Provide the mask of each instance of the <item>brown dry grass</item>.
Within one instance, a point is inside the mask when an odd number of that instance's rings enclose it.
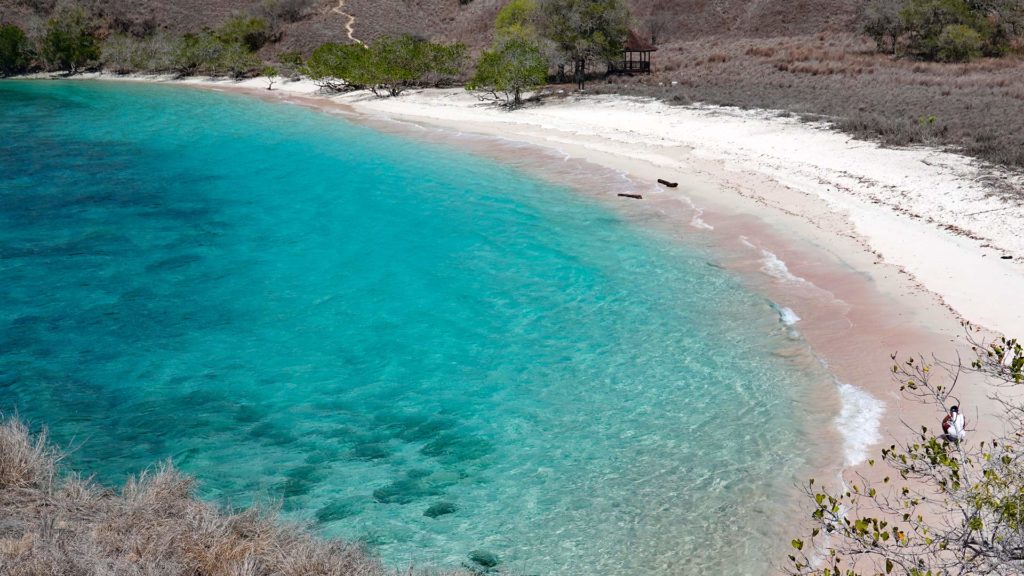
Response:
[[[806,34],[826,30],[844,30],[853,25],[865,0],[629,0],[636,28],[646,35],[651,22],[657,21],[662,40],[681,41],[717,34],[763,37]],[[495,14],[508,0],[471,0],[465,3],[455,0],[346,0],[345,10],[357,18],[356,37],[364,40],[407,32],[445,40],[459,40],[476,49],[490,43]],[[233,14],[257,12],[263,0],[76,0],[105,17],[139,22],[150,21],[160,28],[177,34],[215,27]],[[312,0],[313,5],[306,19],[284,27],[283,48],[311,50],[326,41],[344,41],[345,19],[330,10],[338,5],[338,0]],[[49,11],[57,0],[0,0],[0,20],[8,20],[23,26],[38,27],[43,14]]]
[[[654,58],[655,75],[614,80],[610,85],[592,84],[597,91],[651,96],[678,103],[704,103],[784,111],[811,120],[827,120],[838,128],[860,137],[878,139],[889,145],[928,144],[953,149],[992,163],[1021,168],[1024,162],[1024,58],[1011,56],[1001,59],[984,59],[965,64],[942,64],[917,62],[875,53],[869,40],[853,34],[826,32],[808,36],[765,39],[721,37],[662,45]]]
[[[73,475],[60,476],[58,467],[62,454],[47,444],[45,433],[33,438],[25,425],[14,418],[0,423],[0,574],[7,576],[103,576],[107,575],[190,576],[382,576],[395,574],[357,545],[317,538],[299,527],[279,523],[272,512],[253,509],[229,514],[195,498],[195,481],[167,464],[128,480],[119,493]]]

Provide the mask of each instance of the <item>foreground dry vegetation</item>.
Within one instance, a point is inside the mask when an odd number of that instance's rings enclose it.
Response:
[[[889,145],[925,144],[950,148],[995,164],[1024,167],[1024,61],[1019,55],[954,64],[927,63],[876,53],[873,41],[858,34],[828,32],[811,36],[757,39],[716,38],[664,44],[654,56],[654,76],[614,79],[607,86],[592,85],[602,91],[657,97],[681,104],[696,102],[784,111],[812,120],[828,120],[840,129],[860,137],[877,138]]]
[[[395,574],[355,544],[319,539],[299,527],[280,523],[271,512],[252,509],[238,513],[226,513],[195,498],[195,480],[166,465],[128,480],[119,493],[60,470],[61,453],[49,444],[44,433],[34,439],[25,425],[15,419],[0,423],[0,574],[7,576],[144,575],[235,576],[380,576]]]

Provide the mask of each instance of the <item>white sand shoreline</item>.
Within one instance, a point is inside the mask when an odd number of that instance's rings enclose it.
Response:
[[[312,82],[278,82],[269,93],[264,79],[241,81],[134,76],[83,75],[76,78],[166,83],[229,91],[346,114],[375,125],[395,125],[402,134],[437,132],[475,135],[556,152],[562,157],[608,168],[629,178],[644,201],[620,200],[624,211],[664,212],[671,223],[696,235],[717,236],[720,246],[732,241],[746,257],[726,259],[725,267],[765,279],[753,289],[768,296],[787,329],[794,330],[835,377],[831,398],[817,394],[800,408],[834,416],[834,429],[813,431],[827,438],[835,453],[825,455],[813,475],[837,488],[857,475],[872,477],[884,472],[868,467],[864,460],[877,456],[878,445],[907,439],[907,425],[934,427],[940,418],[931,407],[909,403],[892,386],[888,353],[949,355],[964,348],[961,319],[1008,336],[1024,336],[1024,309],[1015,306],[1024,292],[1024,205],[1003,200],[989,183],[989,177],[1011,178],[965,157],[928,148],[891,149],[770,112],[703,106],[674,107],[652,100],[611,96],[558,96],[519,111],[508,112],[482,102],[461,89],[410,91],[399,98],[379,99],[365,92],[323,96]],[[998,407],[988,399],[989,387],[961,385],[958,395],[979,427],[971,435],[979,440],[998,427]],[[785,532],[805,520],[804,501],[795,501]],[[681,182],[679,189],[667,189],[655,183],[658,177]]]
[[[984,172],[975,161],[957,155],[923,148],[887,149],[818,126],[756,112],[710,107],[673,107],[656,101],[607,96],[571,98],[511,113],[484,106],[461,90],[415,92],[394,100],[381,100],[354,93],[335,98],[361,112],[415,120],[558,148],[565,153],[606,161],[609,155],[663,174],[668,180],[693,171],[698,160],[717,161],[741,183],[748,174],[768,178],[792,191],[783,197],[753,185],[739,192],[768,207],[801,217],[822,230],[855,235],[878,259],[905,271],[968,321],[1007,335],[1024,334],[1024,311],[1011,306],[1024,292],[1024,235],[1018,234],[1024,219],[1024,206],[1014,205],[996,196],[982,180]],[[639,167],[619,165],[628,172],[636,173]]]
[[[1024,238],[1016,233],[1024,219],[1024,207],[998,197],[984,179],[988,172],[970,158],[925,148],[889,149],[827,129],[770,113],[713,107],[673,107],[653,100],[608,96],[568,96],[509,113],[457,89],[411,91],[396,99],[380,99],[362,91],[329,97],[365,116],[534,145],[621,172],[633,181],[647,200],[683,202],[693,214],[684,220],[697,229],[714,231],[717,215],[740,209],[772,225],[776,230],[801,239],[828,253],[856,273],[871,277],[871,287],[899,302],[879,308],[879,316],[910,308],[914,315],[908,323],[896,318],[872,319],[865,300],[853,315],[861,326],[845,331],[820,321],[809,339],[835,369],[837,390],[842,402],[836,421],[845,451],[845,466],[860,467],[874,452],[876,443],[905,435],[902,422],[930,420],[929,408],[908,405],[882,376],[888,354],[904,346],[902,352],[947,354],[963,342],[958,318],[1006,335],[1024,334],[1024,311],[1012,306],[1024,291]],[[849,292],[838,297],[829,275],[772,253],[780,248],[759,246],[755,249],[784,267],[783,285],[804,275],[823,285],[811,287],[844,305],[842,298],[858,299]],[[874,348],[838,356],[845,334],[851,341],[875,339]],[[983,420],[992,415],[992,405],[984,406],[987,390],[975,389],[964,396],[970,405],[981,406]],[[768,292],[781,306],[791,303],[792,286],[775,286]],[[671,191],[655,184],[657,177],[691,184]],[[310,86],[298,85],[293,94],[309,95]],[[926,330],[905,331],[903,323]],[[854,365],[872,363],[871,371]],[[731,191],[737,198],[721,197]]]
[[[1013,306],[1024,292],[1024,237],[1016,233],[1024,219],[1024,206],[1000,199],[986,182],[987,171],[969,158],[926,148],[888,149],[825,128],[766,112],[703,106],[675,107],[651,100],[610,96],[560,96],[519,111],[508,112],[482,102],[461,89],[411,91],[396,99],[379,99],[365,92],[326,96],[311,82],[280,82],[268,93],[265,79],[236,81],[102,75],[103,79],[173,83],[237,91],[319,107],[336,105],[366,118],[477,135],[536,146],[621,172],[636,183],[646,206],[677,205],[686,215],[682,221],[703,232],[746,230],[751,221],[729,224],[735,214],[748,216],[817,250],[816,255],[781,244],[748,244],[756,258],[777,259],[791,278],[812,278],[811,287],[839,304],[813,312],[823,295],[796,295],[792,281],[766,287],[773,300],[786,308],[803,299],[795,315],[811,313],[802,332],[825,356],[841,381],[862,387],[894,409],[877,416],[888,440],[902,433],[901,420],[916,409],[900,400],[885,375],[890,351],[949,354],[962,334],[956,320],[961,318],[1007,336],[1024,335],[1024,310]],[[864,433],[854,446],[847,445],[847,465],[858,464],[880,438]],[[837,326],[830,316],[854,300],[860,304],[856,326]],[[685,182],[679,189],[668,190],[654,183],[658,177]],[[974,391],[967,400],[973,404],[983,404],[985,390]],[[931,331],[926,338],[911,330],[922,324]],[[843,278],[833,273],[839,266],[850,270]],[[864,293],[871,289],[897,305]],[[931,419],[930,413],[918,413],[913,420]]]
[[[319,87],[308,81],[275,83],[273,93],[327,99],[369,116],[398,121],[403,120],[538,145],[636,175],[661,174],[670,179],[687,173],[708,171],[703,161],[717,162],[727,175],[725,186],[759,204],[802,219],[821,230],[855,237],[876,259],[905,271],[967,321],[1008,336],[1024,334],[1024,308],[1011,306],[1024,294],[1024,203],[1007,202],[988,183],[996,171],[964,156],[923,147],[893,149],[853,138],[820,124],[809,124],[768,111],[751,111],[713,106],[672,106],[654,100],[619,96],[567,96],[510,113],[481,101],[461,88],[408,91],[399,98],[378,99],[367,92],[320,96]],[[79,77],[175,83],[229,89],[265,90],[264,78],[242,81],[93,74]],[[784,197],[748,181],[748,176],[766,179],[790,190]],[[1015,183],[1024,190],[1024,177],[1017,176]],[[679,198],[692,202],[682,189]]]

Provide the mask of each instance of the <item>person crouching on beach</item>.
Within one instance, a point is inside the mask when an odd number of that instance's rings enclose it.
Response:
[[[959,407],[955,405],[950,408],[949,413],[945,416],[942,422],[942,427],[945,437],[948,441],[959,442],[963,442],[966,438],[966,426],[964,417],[959,411]]]

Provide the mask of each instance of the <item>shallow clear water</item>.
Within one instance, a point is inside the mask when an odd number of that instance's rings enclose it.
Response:
[[[279,500],[288,517],[314,522],[325,534],[366,541],[391,564],[455,566],[476,548],[498,553],[506,566],[539,574],[660,574],[767,571],[776,556],[784,495],[809,464],[809,417],[800,397],[822,380],[773,352],[789,343],[776,311],[727,272],[709,265],[700,251],[629,222],[597,202],[482,158],[389,136],[305,109],[179,88],[77,82],[2,82],[0,97],[0,409],[48,426],[57,440],[77,446],[72,463],[110,483],[167,457],[202,480],[202,496],[234,504]],[[456,511],[433,518],[423,513],[442,502]]]

